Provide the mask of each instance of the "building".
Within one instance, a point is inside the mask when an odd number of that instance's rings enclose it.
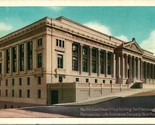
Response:
[[[143,49],[139,46],[134,38],[129,42],[120,40],[112,36],[107,35],[89,28],[64,17],[53,19],[46,17],[38,21],[25,27],[0,38],[0,80],[1,78],[0,87],[0,102],[9,102],[0,107],[14,107],[26,105],[26,106],[33,105],[48,105],[56,103],[80,101],[102,96],[112,92],[122,91],[130,88],[130,85],[139,81],[148,84],[155,84],[155,58],[152,53]]]

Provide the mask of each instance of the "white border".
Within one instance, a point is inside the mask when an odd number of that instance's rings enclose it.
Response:
[[[10,6],[14,7],[15,6],[155,6],[155,0],[0,0],[0,7]],[[61,125],[68,124],[66,125],[71,124],[154,124],[155,122],[155,118],[0,118],[0,124],[60,124],[58,125],[63,124]]]
[[[155,0],[0,0],[0,6],[155,6]]]
[[[66,124],[64,125],[74,124],[76,125],[83,124],[81,125],[85,124],[89,124],[87,125],[93,124],[97,125],[98,124],[107,124],[105,125],[110,124],[134,124],[132,125],[139,124],[153,124],[155,123],[154,118],[0,118],[0,124],[22,124],[20,125],[25,124],[40,124],[38,125],[44,124],[48,124],[52,125],[54,124],[63,125]]]

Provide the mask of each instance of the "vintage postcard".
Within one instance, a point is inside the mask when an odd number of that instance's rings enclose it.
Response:
[[[70,4],[63,6],[42,5],[30,6],[18,5],[6,6],[3,2],[4,6],[0,6],[0,115],[1,121],[14,124],[17,122],[28,124],[32,123],[39,124],[65,124],[78,124],[99,124],[104,123],[108,124],[121,123],[144,123],[138,118],[145,118],[145,122],[150,123],[150,118],[155,118],[155,48],[155,22],[154,20],[155,6],[126,6],[122,2],[123,6],[111,5],[107,3],[106,6],[82,6],[70,6]],[[114,118],[121,118],[121,122]]]

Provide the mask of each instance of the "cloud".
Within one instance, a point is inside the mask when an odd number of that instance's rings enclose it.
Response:
[[[64,7],[53,6],[51,7],[47,7],[53,11],[58,12],[62,10],[63,8]]]
[[[88,22],[84,24],[84,25],[96,30],[100,32],[104,33],[108,35],[112,35],[113,37],[111,30],[110,32],[110,28],[109,27],[99,23],[96,21],[92,22]],[[117,38],[127,42],[128,40],[128,39],[125,35],[121,35],[119,36],[114,36]]]
[[[115,37],[126,42],[128,42],[129,41],[127,37],[124,35],[119,35],[121,36],[117,36]]]
[[[10,25],[3,22],[0,22],[0,32],[1,32],[5,31],[3,32],[10,31],[11,31],[13,27]]]
[[[112,34],[109,28],[108,27],[97,22],[88,22],[84,24],[84,25],[93,29],[99,31],[108,35],[111,35]]]
[[[145,40],[141,42],[140,46],[145,49],[154,53],[155,55],[155,30],[153,30],[150,34],[148,38]]]

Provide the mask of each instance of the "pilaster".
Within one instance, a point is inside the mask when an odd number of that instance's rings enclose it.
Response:
[[[100,51],[102,50],[98,49],[97,53],[98,57],[97,62],[98,67],[97,70],[98,76],[100,76],[100,67],[101,69],[100,64]]]
[[[80,74],[82,74],[83,68],[83,64],[82,66],[83,60],[83,44],[80,44],[80,70],[79,68]]]
[[[89,75],[91,75],[92,71],[92,47],[89,47]]]

